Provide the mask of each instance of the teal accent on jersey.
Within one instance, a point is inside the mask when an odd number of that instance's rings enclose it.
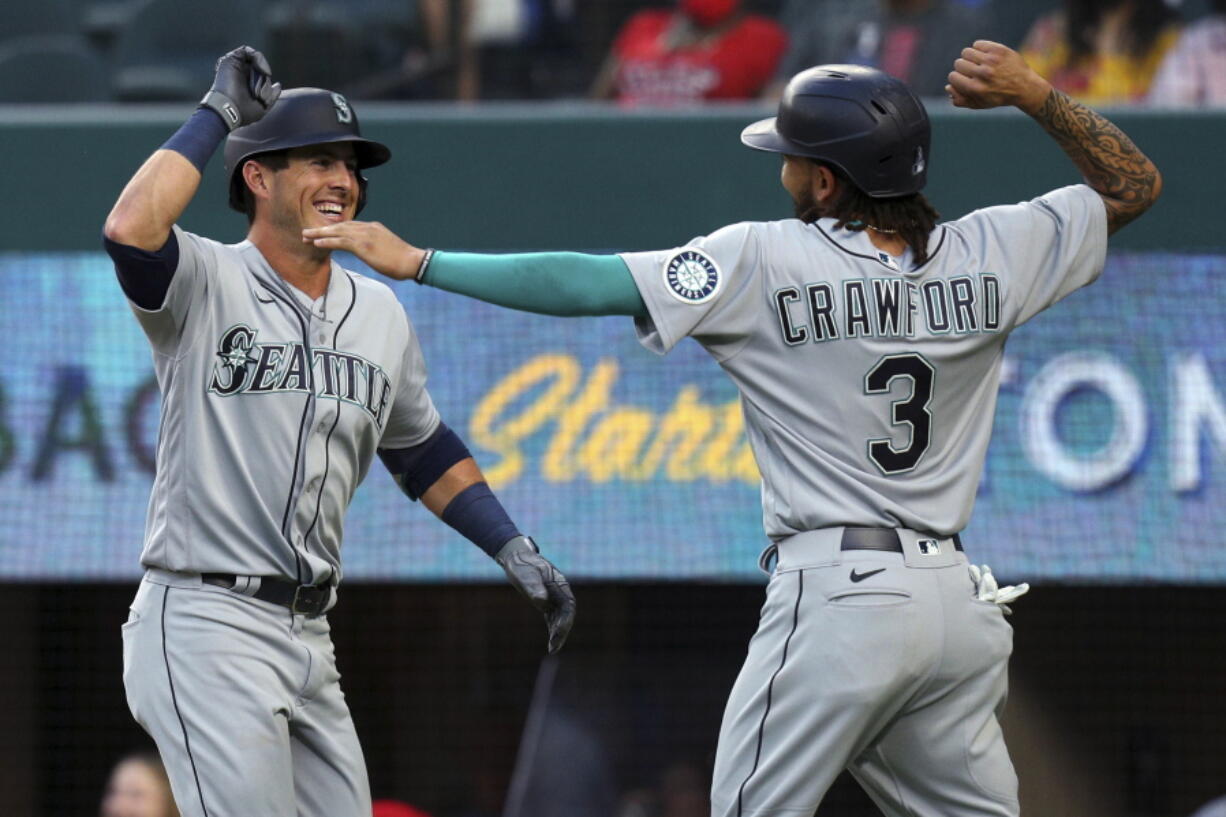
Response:
[[[563,317],[618,315],[647,317],[648,311],[628,268],[619,256],[558,252],[496,255],[447,252],[435,252],[422,283],[512,309]]]

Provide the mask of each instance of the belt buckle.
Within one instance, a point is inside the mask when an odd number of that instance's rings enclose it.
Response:
[[[328,597],[328,588],[308,585],[297,585],[290,607],[292,613],[315,617],[320,615],[326,605]]]

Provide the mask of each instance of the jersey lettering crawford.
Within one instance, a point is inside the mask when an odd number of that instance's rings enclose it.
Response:
[[[685,336],[695,339],[719,362],[740,391],[746,433],[762,474],[763,522],[772,540],[830,526],[903,527],[948,536],[963,529],[969,518],[991,434],[1005,341],[1011,331],[1099,275],[1105,261],[1107,216],[1101,197],[1086,185],[1073,185],[1022,203],[985,208],[937,227],[930,236],[926,262],[917,265],[910,251],[897,259],[880,251],[864,233],[838,229],[830,218],[808,224],[796,219],[734,224],[670,250],[622,254],[649,313],[635,320],[640,343],[665,354]]]
[[[789,346],[857,337],[912,338],[921,327],[931,334],[964,334],[999,331],[1001,327],[1001,285],[999,277],[989,272],[976,275],[931,280],[921,284],[896,278],[870,279],[859,278],[844,280],[837,284],[817,282],[782,287],[774,292],[772,299],[784,343]]]

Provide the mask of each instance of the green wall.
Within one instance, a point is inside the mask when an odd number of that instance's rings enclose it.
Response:
[[[581,106],[473,107],[360,104],[366,134],[390,144],[395,156],[389,165],[371,170],[371,201],[365,216],[384,222],[417,244],[460,249],[639,249],[674,245],[733,221],[787,217],[791,206],[777,182],[778,158],[740,147],[738,133],[745,124],[771,112],[760,107],[732,107],[666,115]],[[191,110],[182,106],[80,106],[68,108],[0,106],[0,149],[9,204],[0,223],[0,250],[96,250],[102,221],[126,180]],[[977,207],[1029,198],[1057,186],[1078,181],[1078,173],[1037,126],[1015,111],[968,112],[946,109],[933,112],[934,140],[928,195],[947,219]],[[1167,113],[1120,111],[1111,116],[1154,159],[1165,175],[1165,194],[1153,211],[1112,240],[1116,248],[1184,251],[1226,249],[1226,235],[1215,193],[1226,177],[1226,113]],[[220,155],[207,168],[205,185],[181,221],[184,228],[224,240],[240,240],[246,222],[226,208]]]

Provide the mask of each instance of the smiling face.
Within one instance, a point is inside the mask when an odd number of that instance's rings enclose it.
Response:
[[[281,170],[261,165],[253,180],[251,171],[245,171],[257,200],[255,220],[300,237],[303,228],[324,226],[354,219],[360,191],[357,175],[357,163],[352,143],[331,143],[292,149],[286,153],[287,165]]]

